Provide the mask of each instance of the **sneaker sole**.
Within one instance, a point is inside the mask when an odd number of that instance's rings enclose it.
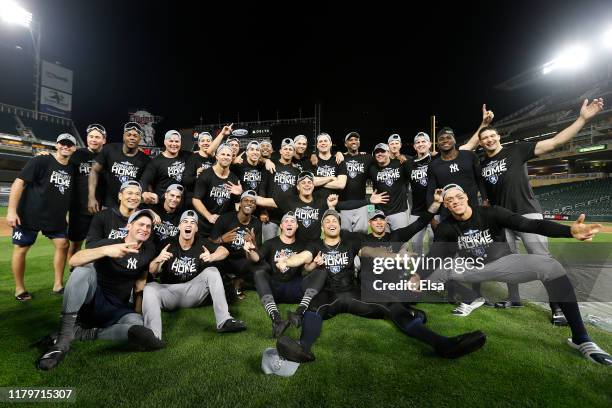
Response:
[[[448,352],[440,353],[444,358],[455,359],[466,355],[476,351],[483,347],[486,342],[486,335],[481,332],[477,333],[474,333],[472,337],[467,338],[457,345],[455,347],[452,351]]]
[[[276,345],[279,355],[287,360],[300,363],[304,363],[314,361],[314,356],[305,352],[299,345],[291,339],[285,336],[279,338]]]

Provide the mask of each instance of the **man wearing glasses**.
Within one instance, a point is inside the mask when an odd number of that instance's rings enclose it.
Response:
[[[134,122],[129,122],[124,125],[123,143],[113,143],[106,146],[96,158],[92,166],[89,178],[88,199],[88,208],[90,213],[94,214],[100,211],[100,204],[96,198],[95,194],[99,180],[100,173],[104,173],[106,184],[106,192],[105,199],[103,204],[107,207],[116,207],[120,186],[127,181],[134,180],[140,180],[145,168],[151,159],[138,149],[139,143],[143,135],[143,131],[140,125]]]
[[[65,133],[57,137],[55,154],[37,156],[30,159],[12,184],[8,203],[7,222],[13,229],[13,251],[11,264],[15,282],[15,298],[19,301],[32,300],[31,294],[26,290],[24,280],[26,254],[36,240],[39,231],[52,240],[55,247],[53,266],[55,273],[53,292],[57,294],[63,294],[63,275],[68,248],[66,214],[70,206],[74,179],[74,167],[68,162],[76,149],[76,140],[72,135]]]
[[[86,128],[87,136],[87,147],[78,149],[70,158],[70,162],[75,168],[75,173],[74,192],[69,213],[68,237],[70,242],[67,258],[68,261],[74,253],[81,249],[82,244],[86,237],[90,226],[93,215],[88,210],[88,181],[90,172],[96,156],[99,154],[106,142],[106,130],[101,124],[91,124]],[[98,183],[96,191],[96,197],[99,201],[103,196],[103,183]]]

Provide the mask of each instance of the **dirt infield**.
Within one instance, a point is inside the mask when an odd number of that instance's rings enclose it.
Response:
[[[12,230],[7,224],[6,222],[6,218],[4,217],[0,217],[0,237],[7,237],[11,236]],[[604,225],[604,226],[601,232],[608,233],[612,233],[612,225],[608,223],[608,224]]]

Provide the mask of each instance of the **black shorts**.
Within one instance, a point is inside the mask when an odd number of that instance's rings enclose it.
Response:
[[[70,212],[69,216],[68,235],[69,240],[75,242],[83,241],[86,237],[89,230],[90,225],[93,215],[87,214],[83,214],[76,212]]]

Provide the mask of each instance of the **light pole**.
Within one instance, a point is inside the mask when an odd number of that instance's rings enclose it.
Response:
[[[41,44],[41,25],[39,21],[34,21],[31,13],[24,9],[12,0],[0,0],[0,18],[7,23],[20,25],[28,29],[30,33],[33,44],[35,64],[34,71],[34,99],[33,103],[35,114],[35,118],[38,119],[38,112],[40,93],[40,74],[41,60],[40,56]]]

